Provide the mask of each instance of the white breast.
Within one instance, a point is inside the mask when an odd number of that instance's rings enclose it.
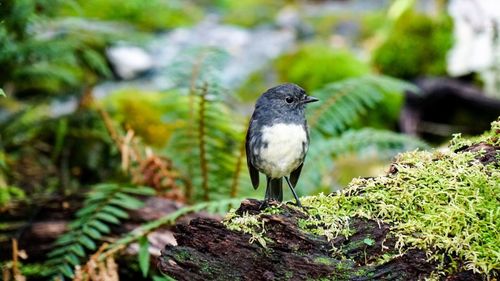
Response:
[[[267,143],[267,146],[261,147],[260,156],[262,162],[259,168],[261,170],[267,175],[273,178],[278,178],[289,175],[294,170],[302,163],[304,155],[307,149],[307,135],[303,126],[296,124],[285,124],[282,123],[271,126],[264,126],[262,129],[262,137],[263,143]]]

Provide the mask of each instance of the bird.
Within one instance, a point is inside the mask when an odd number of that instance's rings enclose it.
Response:
[[[283,190],[282,185],[284,177],[296,201],[296,206],[303,207],[294,189],[300,176],[309,145],[309,133],[305,113],[306,104],[319,101],[317,98],[307,95],[304,89],[294,83],[285,83],[269,89],[258,98],[252,115],[250,119],[245,141],[247,164],[252,184],[255,190],[259,185],[259,172],[265,174],[267,182],[264,205],[273,200],[283,202]]]

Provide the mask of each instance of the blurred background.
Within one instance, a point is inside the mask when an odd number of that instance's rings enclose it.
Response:
[[[391,161],[399,152],[444,146],[454,134],[477,135],[488,129],[490,122],[500,117],[500,3],[496,0],[330,0],[320,1],[266,0],[214,1],[148,0],[0,0],[0,119],[0,260],[4,280],[64,280],[171,280],[156,271],[154,258],[165,244],[175,241],[167,228],[178,219],[186,221],[195,216],[215,216],[246,197],[263,198],[264,189],[252,190],[243,151],[246,126],[256,100],[266,89],[285,82],[296,83],[322,101],[307,108],[312,144],[297,189],[300,196],[334,192],[346,186],[353,177],[369,177],[386,173]]]

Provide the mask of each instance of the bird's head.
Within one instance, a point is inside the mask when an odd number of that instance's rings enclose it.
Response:
[[[257,103],[257,107],[262,107],[281,114],[290,113],[297,113],[302,115],[304,111],[305,105],[309,103],[318,101],[318,99],[314,97],[307,95],[304,89],[295,84],[291,83],[288,83],[279,85],[268,90],[261,96]]]

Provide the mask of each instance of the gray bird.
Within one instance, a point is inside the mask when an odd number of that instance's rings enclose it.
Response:
[[[266,91],[257,101],[249,126],[246,137],[246,147],[247,163],[253,187],[256,189],[259,185],[259,171],[267,176],[267,184],[264,204],[271,200],[283,201],[282,180],[284,176],[298,206],[302,206],[294,189],[299,178],[309,144],[309,137],[308,128],[305,116],[305,104],[318,101],[318,99],[307,95],[304,89],[294,84],[286,83],[272,88]]]

